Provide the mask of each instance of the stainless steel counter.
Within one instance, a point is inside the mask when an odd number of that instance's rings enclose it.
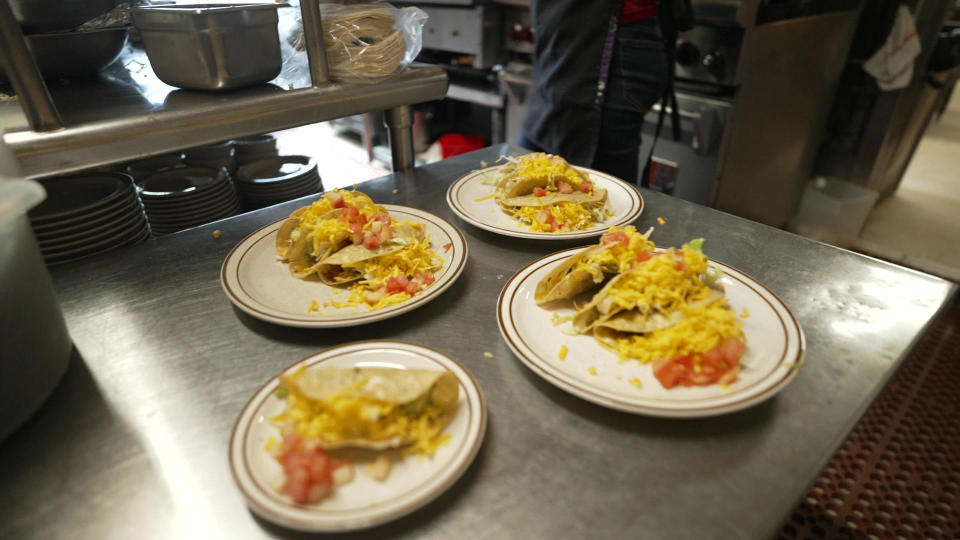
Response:
[[[423,207],[459,225],[469,241],[470,259],[461,278],[438,299],[402,317],[349,329],[307,330],[270,326],[235,310],[221,290],[218,271],[227,252],[249,233],[288,214],[304,201],[283,204],[56,269],[53,276],[77,351],[67,375],[49,402],[0,449],[0,538],[244,538],[295,535],[252,516],[232,481],[227,460],[227,442],[233,422],[252,392],[279,370],[309,354],[339,343],[371,338],[401,339],[428,345],[456,357],[476,376],[488,400],[489,426],[482,449],[465,476],[436,501],[409,516],[357,536],[435,538],[570,538],[593,537],[752,538],[771,537],[937,313],[957,291],[954,284],[645,190],[647,208],[636,224],[643,230],[662,216],[668,221],[655,232],[658,244],[677,244],[697,236],[707,237],[707,253],[760,279],[792,307],[807,335],[808,355],[795,381],[780,394],[762,405],[723,417],[684,421],[649,418],[612,411],[575,398],[538,378],[514,357],[500,337],[495,317],[496,298],[506,280],[527,261],[570,245],[507,239],[457,221],[443,200],[447,186],[460,175],[515,148],[498,146],[363,184],[377,202]]]

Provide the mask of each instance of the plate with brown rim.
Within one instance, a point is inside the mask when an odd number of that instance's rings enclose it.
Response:
[[[592,335],[574,335],[570,323],[554,324],[576,313],[572,302],[542,307],[535,304],[534,293],[538,282],[568,257],[584,249],[580,247],[557,252],[534,261],[522,269],[507,282],[499,297],[497,315],[501,333],[510,348],[526,366],[543,379],[570,393],[603,406],[632,413],[664,417],[706,417],[737,411],[757,404],[773,396],[787,386],[797,373],[805,354],[805,339],[799,322],[783,301],[760,282],[736,268],[711,259],[708,264],[723,271],[721,280],[731,307],[741,320],[747,342],[738,379],[729,385],[663,388],[654,376],[652,366],[631,360],[620,362],[616,354],[602,347]],[[566,353],[561,356],[560,351],[565,345]]]
[[[286,264],[277,259],[275,243],[276,234],[284,220],[277,221],[253,233],[239,243],[227,256],[221,268],[221,284],[230,301],[238,308],[256,318],[279,325],[310,328],[327,328],[351,326],[378,321],[403,314],[434,300],[455,282],[465,267],[468,254],[466,241],[461,232],[444,219],[422,210],[396,205],[382,205],[396,221],[414,221],[424,225],[433,250],[443,259],[443,266],[435,275],[435,281],[418,294],[401,303],[374,310],[365,306],[335,307],[333,302],[345,302],[348,298],[347,289],[328,286],[319,281],[297,279],[291,275]],[[311,310],[315,301],[317,309]]]

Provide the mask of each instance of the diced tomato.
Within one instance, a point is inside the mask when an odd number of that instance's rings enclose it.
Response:
[[[676,261],[675,264],[675,269],[682,272],[686,270],[686,266],[684,262],[682,261]]]
[[[739,372],[739,362],[746,345],[739,339],[735,337],[729,337],[722,343],[712,348],[701,355],[688,355],[668,360],[664,359],[654,362],[654,374],[664,387],[668,389],[678,385],[689,386],[699,386],[717,383],[722,384],[727,384],[736,380]],[[699,360],[698,367],[694,366],[695,360]]]
[[[731,336],[726,339],[720,347],[722,351],[725,361],[732,366],[738,365],[741,357],[745,349],[745,345],[742,341],[735,337]]]
[[[421,288],[420,284],[415,281],[408,281],[404,291],[411,295],[415,295]]]
[[[589,193],[593,190],[593,186],[592,182],[588,180],[585,180],[581,182],[580,187],[581,192],[585,193]]]
[[[451,242],[446,244],[442,247],[444,247],[444,251],[448,251],[453,247],[453,243]]]
[[[416,275],[416,280],[426,285],[432,284],[435,280],[433,274],[428,272],[423,272]]]
[[[374,249],[380,246],[381,242],[380,238],[378,236],[371,235],[363,237],[363,246],[368,249]]]
[[[334,208],[343,208],[346,204],[344,197],[339,193],[335,192],[331,192],[327,194],[327,195]]]
[[[358,208],[354,206],[345,206],[341,211],[339,217],[341,221],[351,222],[355,220],[360,213]]]
[[[608,233],[603,236],[601,240],[604,245],[610,245],[618,243],[625,245],[629,245],[629,237],[624,231],[618,231],[613,233]]]
[[[540,187],[535,187],[533,190],[533,195],[540,197],[544,196],[548,193],[547,192],[546,190]]]
[[[654,375],[663,386],[664,388],[669,389],[675,387],[679,382],[684,369],[668,359],[660,359],[653,364]]]
[[[284,451],[277,459],[283,467],[286,479],[282,491],[289,496],[295,503],[302,504],[314,503],[330,495],[332,488],[332,471],[328,454],[320,446],[309,450],[304,449],[300,437],[293,432],[284,438]]]
[[[536,221],[542,223],[547,224],[549,218],[552,218],[552,214],[548,210],[542,209],[536,214]]]
[[[390,224],[392,220],[388,214],[384,213],[380,213],[372,216],[371,219],[374,221],[378,221],[385,224]]]
[[[560,179],[557,183],[557,188],[560,193],[567,194],[573,193],[573,188],[571,184]]]
[[[716,346],[704,353],[703,362],[705,366],[710,366],[718,369],[725,358],[720,346]]]
[[[409,282],[408,278],[403,275],[392,277],[387,279],[385,284],[387,293],[392,294],[402,292],[406,289]]]
[[[643,262],[652,258],[652,254],[650,252],[646,251],[642,251],[636,255],[635,260],[638,262]]]
[[[383,225],[381,228],[379,235],[378,235],[382,242],[390,241],[394,236],[394,232],[391,226],[387,225]]]

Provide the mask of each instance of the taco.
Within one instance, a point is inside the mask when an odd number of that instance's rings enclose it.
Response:
[[[626,270],[651,257],[656,244],[648,240],[649,233],[639,234],[634,226],[620,227],[615,226],[602,236],[598,244],[590,247],[570,257],[553,270],[538,283],[535,292],[535,301],[540,305],[559,300],[568,299],[599,286],[609,278]]]
[[[501,178],[494,192],[494,199],[503,210],[517,220],[530,226],[533,231],[553,232],[586,229],[607,218],[606,206],[607,191],[596,187],[586,174],[571,166],[562,157],[540,153],[532,153],[516,158],[507,158],[511,161],[500,169]]]
[[[380,221],[391,221],[386,210],[372,201],[367,195],[356,191],[335,190],[328,192],[310,206],[300,208],[293,212],[278,230],[276,238],[276,250],[279,259],[287,264],[292,275],[299,279],[306,279],[317,273],[321,261],[346,246],[362,243],[372,233],[373,223]]]
[[[688,243],[679,249],[660,250],[615,276],[585,305],[579,308],[573,319],[574,330],[582,334],[592,334],[602,346],[616,353],[622,360],[631,359],[644,363],[654,363],[654,374],[664,387],[723,384],[736,380],[745,343],[742,325],[730,307],[719,279],[720,273],[709,266],[707,257],[702,253],[702,238]]]
[[[279,388],[286,393],[286,410],[271,420],[285,433],[294,432],[305,441],[314,443],[325,449],[352,447],[376,450],[403,447],[410,452],[431,456],[444,439],[442,433],[457,411],[460,383],[451,371],[373,368],[329,368],[303,369],[292,374],[280,376]]]
[[[422,242],[425,237],[425,231],[422,224],[411,222],[401,222],[394,225],[389,239],[384,241],[376,247],[367,247],[362,244],[349,245],[330,254],[323,258],[317,266],[316,271],[321,281],[329,285],[338,285],[355,281],[361,279],[364,275],[363,269],[365,264],[378,257],[397,253],[403,250],[413,242]]]

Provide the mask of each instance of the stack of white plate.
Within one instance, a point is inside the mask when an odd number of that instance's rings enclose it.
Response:
[[[200,167],[185,167],[168,170],[137,181],[138,191],[153,233],[158,236],[175,232],[235,215],[240,210],[240,203],[233,185],[226,170]]]
[[[315,160],[307,156],[279,156],[247,163],[238,169],[236,183],[242,197],[248,208],[259,208],[276,204],[322,191],[322,185]]]
[[[149,238],[150,233],[144,213],[135,191],[132,177],[121,173],[94,173],[52,178],[41,181],[47,192],[47,199],[28,214],[42,254],[49,265],[71,262],[123,246],[138,243]]]

